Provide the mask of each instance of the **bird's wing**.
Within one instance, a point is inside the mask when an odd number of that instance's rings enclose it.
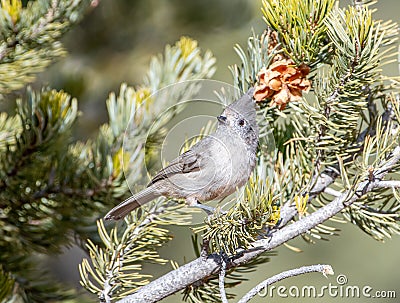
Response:
[[[161,170],[156,174],[148,185],[149,186],[163,179],[169,178],[171,176],[176,174],[187,173],[200,170],[201,169],[199,160],[200,158],[199,154],[191,150],[189,150],[184,153],[175,159],[167,166]]]

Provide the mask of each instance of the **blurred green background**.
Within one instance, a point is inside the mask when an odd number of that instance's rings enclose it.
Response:
[[[35,86],[47,84],[55,88],[63,89],[78,98],[80,110],[84,112],[75,128],[76,138],[87,138],[93,135],[100,125],[107,120],[105,101],[112,90],[118,92],[121,83],[125,82],[131,85],[140,85],[151,56],[163,51],[165,44],[174,44],[183,34],[198,40],[203,50],[210,49],[216,57],[218,69],[214,79],[233,83],[227,66],[239,62],[232,47],[237,43],[244,46],[252,28],[258,33],[262,33],[264,26],[260,9],[262,1],[229,0],[102,0],[96,9],[89,13],[84,20],[65,37],[64,42],[69,52],[68,56],[40,75]],[[384,243],[379,243],[364,234],[351,224],[337,225],[342,230],[339,237],[330,237],[329,241],[318,241],[312,246],[299,239],[294,240],[290,244],[302,249],[303,253],[296,253],[285,247],[278,248],[276,257],[272,257],[271,262],[262,266],[255,272],[246,277],[250,280],[235,289],[236,294],[242,294],[264,279],[282,271],[304,265],[323,263],[331,264],[335,271],[335,276],[325,279],[321,274],[310,274],[284,281],[276,285],[296,286],[313,285],[317,287],[330,284],[337,285],[336,278],[338,274],[346,274],[348,281],[347,285],[370,286],[375,290],[395,290],[398,298],[386,299],[369,299],[373,302],[400,302],[400,274],[398,266],[400,251],[400,237],[389,239]],[[85,255],[76,248],[66,249],[65,254],[48,261],[58,278],[79,288],[77,265]],[[176,260],[181,264],[194,258],[190,237],[190,227],[175,227],[176,236],[174,240],[161,250],[162,256]],[[365,298],[326,297],[320,298],[301,298],[257,297],[251,302],[348,302],[365,302]],[[380,0],[376,6],[378,10],[374,16],[378,19],[392,19],[399,22],[400,1],[396,0]],[[170,270],[169,266],[144,268],[157,275]],[[393,64],[386,69],[386,73],[392,75],[398,74],[398,64]],[[180,302],[180,295],[174,295],[163,302]],[[347,5],[347,1],[341,1],[342,6]]]

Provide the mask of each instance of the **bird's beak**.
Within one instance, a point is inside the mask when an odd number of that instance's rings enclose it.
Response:
[[[217,117],[218,121],[224,124],[226,124],[227,117],[222,115],[221,115]]]

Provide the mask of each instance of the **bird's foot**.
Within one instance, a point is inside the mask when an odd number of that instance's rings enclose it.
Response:
[[[275,226],[268,226],[264,229],[263,234],[262,232],[264,238],[269,238],[271,240],[274,233],[279,230],[279,227],[281,220],[280,218],[279,220]]]

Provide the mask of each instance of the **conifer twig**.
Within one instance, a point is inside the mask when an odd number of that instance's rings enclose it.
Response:
[[[262,290],[275,283],[285,279],[307,273],[316,272],[321,272],[324,276],[328,275],[333,275],[333,268],[329,265],[323,265],[320,264],[316,265],[305,266],[298,268],[285,271],[271,277],[263,281],[257,285],[244,295],[237,303],[246,303],[249,301]]]

